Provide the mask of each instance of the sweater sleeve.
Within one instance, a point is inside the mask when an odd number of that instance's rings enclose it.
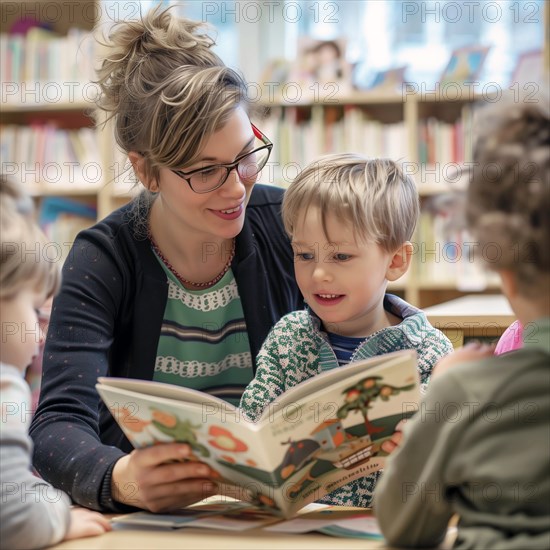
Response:
[[[37,470],[43,478],[69,494],[75,502],[88,508],[119,510],[112,499],[101,499],[104,478],[113,465],[125,453],[118,448],[103,444],[99,434],[114,427],[100,426],[99,413],[101,405],[95,386],[98,376],[108,375],[110,350],[116,330],[116,320],[124,291],[124,280],[121,273],[120,264],[107,235],[89,229],[78,237],[63,268],[62,288],[54,300],[43,359],[43,376],[40,401],[30,431],[35,447],[33,461]]]
[[[283,372],[281,365],[284,360],[281,353],[285,336],[285,319],[283,318],[274,327],[268,335],[257,357],[257,368],[255,377],[245,390],[241,399],[240,406],[246,417],[256,422],[269,404],[285,391],[285,384]]]
[[[30,392],[17,372],[9,373],[10,368],[2,367],[1,385],[2,389],[1,405],[3,418],[0,434],[0,455],[1,489],[1,524],[0,528],[2,547],[15,550],[40,548],[54,544],[63,539],[68,529],[70,521],[70,501],[67,495],[32,474],[30,456],[32,444],[26,432],[26,419],[30,412]]]
[[[459,436],[456,424],[445,419],[439,412],[442,405],[448,402],[459,403],[466,401],[459,385],[455,383],[453,378],[442,376],[433,381],[417,413],[404,427],[402,445],[389,457],[386,467],[375,491],[374,502],[375,513],[387,543],[392,546],[405,547],[435,547],[444,539],[448,523],[453,513],[447,495],[448,486],[445,475],[452,460],[452,451]]]
[[[417,348],[418,360],[418,369],[421,383],[420,388],[422,396],[426,393],[430,380],[432,371],[436,363],[445,356],[453,352],[453,346],[450,340],[440,331],[432,327],[431,331]]]

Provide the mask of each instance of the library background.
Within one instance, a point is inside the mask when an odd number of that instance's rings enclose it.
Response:
[[[547,86],[549,10],[544,0],[446,1],[363,0],[359,1],[173,1],[29,0],[21,2],[4,1],[0,6],[1,136],[1,171],[16,179],[35,197],[39,221],[53,244],[51,254],[65,257],[77,232],[130,200],[140,190],[122,154],[116,150],[111,127],[95,130],[90,115],[96,91],[94,65],[97,48],[90,33],[97,27],[107,29],[116,19],[132,19],[158,4],[173,5],[176,12],[211,24],[218,54],[229,65],[241,71],[248,81],[251,100],[259,107],[255,121],[275,144],[274,152],[259,181],[287,187],[302,166],[326,152],[355,151],[370,157],[386,156],[401,160],[420,188],[422,211],[414,241],[415,253],[410,274],[389,288],[421,308],[475,293],[499,294],[497,281],[472,260],[472,241],[461,227],[448,222],[453,217],[451,194],[463,188],[472,146],[472,123],[477,103],[501,101],[506,95],[527,101],[543,86]]]

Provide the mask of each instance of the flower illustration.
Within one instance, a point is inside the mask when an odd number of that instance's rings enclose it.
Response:
[[[218,449],[231,452],[244,452],[248,450],[247,445],[242,441],[234,437],[232,433],[228,430],[217,426],[211,426],[208,433],[213,438],[209,440],[209,444]]]

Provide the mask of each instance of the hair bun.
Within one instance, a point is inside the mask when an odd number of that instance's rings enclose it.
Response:
[[[111,27],[108,37],[103,36],[97,40],[105,49],[98,73],[98,82],[101,92],[95,104],[101,110],[112,114],[133,89],[142,89],[144,84],[150,83],[151,87],[164,80],[179,68],[187,65],[198,67],[224,66],[223,61],[211,50],[216,41],[203,30],[209,28],[206,24],[175,16],[171,12],[171,8],[165,9],[157,7],[136,21],[119,21]],[[146,63],[150,59],[158,54],[162,56],[162,62]]]

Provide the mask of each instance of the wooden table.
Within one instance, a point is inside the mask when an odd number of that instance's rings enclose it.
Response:
[[[502,295],[483,295],[471,295],[423,309],[431,324],[446,334],[456,348],[461,346],[469,339],[497,340],[505,330],[516,318],[506,298]]]
[[[346,550],[359,549],[363,550],[390,549],[383,541],[379,541],[328,536],[314,532],[302,534],[291,534],[271,533],[260,528],[240,532],[193,528],[188,527],[172,530],[167,528],[134,526],[117,524],[114,530],[99,536],[65,542],[49,548],[63,550],[182,550],[308,550],[339,549]],[[455,522],[453,517],[446,539],[439,549],[451,549],[456,535]]]
[[[122,529],[118,528],[101,536],[64,542],[49,548],[51,550],[176,550],[304,550],[340,549],[345,550],[359,549],[363,550],[390,549],[384,542],[360,539],[334,537],[316,533],[298,534],[294,535],[271,533],[257,529],[239,533],[224,531],[186,528],[174,530],[153,527],[141,528],[133,526]],[[451,529],[440,549],[451,549],[456,534],[456,530]]]
[[[168,550],[172,549],[205,550],[216,549],[239,550],[253,549],[257,550],[284,549],[316,550],[340,548],[345,549],[361,549],[366,550],[387,548],[382,541],[333,537],[314,532],[302,534],[293,534],[269,532],[260,527],[241,531],[234,531],[185,527],[177,529],[170,529],[165,527],[143,526],[115,523],[114,530],[101,536],[66,542],[53,547],[57,549],[110,549],[124,549],[139,550],[143,549]],[[336,507],[344,516],[353,515],[357,512],[365,513],[365,509],[349,507]],[[297,514],[312,519],[324,519],[316,512],[305,513],[305,509]],[[118,514],[112,514],[105,517],[112,518]]]
[[[170,550],[174,549],[199,550],[215,550],[219,549],[230,550],[283,550],[359,549],[366,550],[387,548],[383,542],[362,539],[340,538],[314,533],[292,535],[271,533],[257,529],[237,533],[228,531],[186,528],[171,530],[149,527],[143,528],[135,527],[118,529],[97,537],[64,542],[51,548],[69,550],[118,550],[122,549],[135,550]]]

